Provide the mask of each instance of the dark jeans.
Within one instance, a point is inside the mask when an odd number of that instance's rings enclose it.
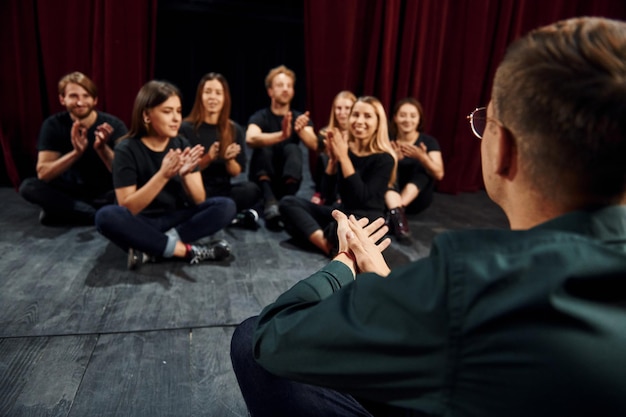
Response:
[[[398,166],[396,190],[399,192],[409,183],[413,183],[419,190],[419,194],[405,209],[406,214],[417,214],[423,211],[432,204],[435,185],[435,181],[426,171],[421,164],[416,162],[411,164],[401,164]]]
[[[299,144],[291,143],[281,143],[276,145],[260,148],[255,148],[250,161],[249,176],[250,181],[258,182],[260,176],[269,176],[273,191],[277,199],[292,192],[286,189],[285,185],[287,180],[292,179],[299,183],[302,181],[303,158],[303,154]]]
[[[276,376],[268,372],[257,363],[253,356],[252,345],[252,338],[258,317],[253,317],[244,321],[236,328],[231,341],[231,362],[241,391],[251,417],[318,417],[322,416],[345,417],[373,417],[377,416],[398,417],[422,416],[411,411],[384,404],[362,401],[356,399],[350,395],[341,393],[331,389],[306,384],[293,381]]]
[[[351,396],[339,393],[333,390],[295,382],[275,376],[257,364],[253,356],[252,347],[252,335],[258,318],[254,317],[243,322],[236,328],[231,341],[231,360],[238,383],[251,416],[256,417],[283,417],[356,416],[373,417],[362,405]]]
[[[95,214],[98,208],[114,202],[115,195],[113,190],[96,192],[85,187],[56,180],[48,183],[36,178],[27,178],[20,184],[19,194],[27,201],[41,207],[46,213],[57,221],[66,223],[87,224],[93,224]]]
[[[200,239],[211,235],[227,226],[236,215],[236,208],[233,200],[225,197],[211,197],[198,205],[154,217],[139,214],[134,216],[127,208],[116,205],[110,205],[103,207],[97,211],[95,221],[97,229],[100,233],[124,250],[128,250],[130,247],[154,256],[162,256],[169,238],[163,232],[175,227],[183,243],[192,243]]]
[[[261,191],[258,185],[253,182],[245,181],[231,184],[229,184],[223,187],[213,187],[210,185],[205,184],[205,187],[208,197],[219,196],[223,196],[233,199],[236,205],[237,212],[248,209],[257,207],[261,203],[262,197]]]
[[[328,240],[332,242],[333,247],[337,247],[338,243],[336,235],[336,222],[332,216],[333,207],[324,205],[317,205],[303,198],[295,196],[285,196],[280,201],[279,208],[285,226],[285,230],[295,239],[304,242],[308,242],[309,236],[316,230],[321,229]]]

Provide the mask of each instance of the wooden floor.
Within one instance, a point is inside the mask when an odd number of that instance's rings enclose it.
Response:
[[[226,261],[192,266],[180,261],[144,265],[139,271],[127,271],[125,254],[97,233],[94,227],[43,227],[38,222],[38,208],[25,202],[10,188],[0,188],[0,395],[0,416],[117,416],[248,416],[230,365],[229,344],[234,327],[244,319],[257,313],[282,292],[326,263],[326,257],[294,246],[285,232],[271,232],[263,228],[256,231],[229,229],[219,233],[231,243],[234,255]],[[445,230],[475,227],[507,227],[505,216],[482,192],[456,195],[437,194],[429,211],[409,219],[415,242],[410,247],[395,243],[384,253],[391,266],[399,265],[427,255],[432,237]],[[311,194],[311,185],[304,183],[300,193],[303,197]]]

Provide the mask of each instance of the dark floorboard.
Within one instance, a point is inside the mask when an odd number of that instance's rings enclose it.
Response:
[[[229,340],[235,325],[250,316],[256,314],[282,292],[326,263],[326,257],[295,245],[284,232],[275,233],[262,228],[257,231],[227,229],[219,234],[231,243],[234,255],[227,261],[190,266],[183,262],[171,261],[145,265],[138,271],[127,271],[125,254],[97,233],[94,227],[43,227],[37,221],[38,209],[20,199],[13,189],[0,187],[0,393],[0,416],[248,416],[229,362]],[[507,223],[501,211],[482,192],[456,195],[437,194],[430,210],[409,219],[415,242],[410,247],[394,243],[384,254],[391,266],[396,266],[427,255],[433,237],[445,230],[469,228],[506,227]],[[310,195],[311,185],[303,185],[302,196]]]

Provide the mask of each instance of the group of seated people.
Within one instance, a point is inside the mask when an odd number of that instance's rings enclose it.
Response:
[[[626,22],[596,17],[580,17],[541,27],[512,43],[496,69],[489,102],[468,114],[469,127],[481,141],[481,168],[487,194],[505,212],[511,229],[445,231],[434,238],[429,255],[392,271],[381,254],[391,243],[383,215],[387,208],[403,230],[404,211],[423,209],[432,197],[425,194],[444,173],[436,141],[420,131],[421,107],[411,99],[400,101],[392,113],[394,142],[389,140],[386,115],[379,99],[342,92],[335,99],[329,125],[316,139],[308,115],[289,109],[295,77],[281,67],[271,71],[266,82],[273,106],[252,115],[246,136],[228,117],[229,89],[222,77],[210,74],[201,82],[193,112],[183,124],[179,90],[167,82],[149,81],[138,94],[129,131],[113,117],[93,110],[97,96],[93,83],[78,73],[60,81],[59,96],[69,112],[49,118],[42,129],[36,179],[23,182],[22,196],[42,206],[45,214],[94,221],[99,231],[117,244],[135,253],[136,263],[144,256],[185,257],[192,262],[221,258],[230,251],[227,242],[197,243],[200,239],[229,224],[239,211],[248,209],[257,197],[263,201],[265,218],[334,257],[325,266],[300,281],[234,329],[229,356],[250,416],[296,416],[393,417],[405,416],[623,417],[626,403],[626,197]],[[319,194],[312,201],[294,196],[302,177],[298,138],[318,152],[324,168],[315,175]],[[227,180],[243,170],[243,148],[246,143],[254,149],[249,176],[253,184],[230,185]],[[108,180],[113,183],[117,205],[110,204]],[[86,168],[84,175],[70,178],[80,165]],[[420,170],[407,163],[420,160]]]
[[[257,230],[261,216],[269,230],[285,230],[294,238],[332,257],[337,251],[336,224],[330,212],[336,208],[371,221],[383,215],[399,241],[406,243],[412,241],[405,212],[417,213],[431,204],[435,183],[443,177],[443,163],[437,139],[422,132],[424,111],[417,100],[409,98],[397,102],[390,127],[383,106],[374,96],[358,97],[348,91],[341,91],[333,101],[328,125],[316,133],[308,113],[290,108],[294,95],[295,73],[283,64],[270,70],[265,79],[270,105],[256,112],[249,118],[247,130],[231,119],[231,97],[227,79],[219,73],[208,73],[199,81],[192,110],[183,118],[180,90],[169,82],[154,80],[145,84],[136,96],[129,130],[119,118],[96,109],[98,94],[95,83],[79,71],[67,74],[58,82],[59,101],[67,110],[46,118],[40,131],[36,176],[22,181],[19,192],[26,200],[41,206],[40,221],[44,224],[95,224],[100,233],[128,253],[128,268],[133,269],[145,262],[166,258],[183,258],[193,264],[206,260],[222,260],[230,255],[231,247],[225,240],[211,237],[228,225]],[[296,197],[303,178],[304,155],[301,143],[313,154],[315,193],[310,200]],[[252,148],[247,180],[240,178],[248,166],[246,147]]]

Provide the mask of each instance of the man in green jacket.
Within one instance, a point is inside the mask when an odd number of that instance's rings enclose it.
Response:
[[[252,416],[525,416],[624,416],[626,408],[626,162],[626,23],[600,18],[575,18],[535,30],[509,47],[495,75],[491,102],[468,116],[473,131],[481,140],[482,171],[488,195],[505,211],[512,230],[455,231],[437,235],[429,256],[390,272],[380,252],[390,244],[388,240],[377,243],[387,229],[378,221],[368,225],[335,211],[341,253],[323,269],[292,287],[254,318],[248,319],[235,330],[231,346],[232,363],[243,395]]]

